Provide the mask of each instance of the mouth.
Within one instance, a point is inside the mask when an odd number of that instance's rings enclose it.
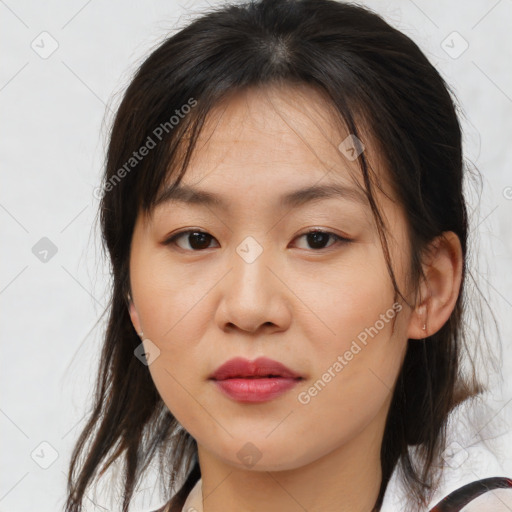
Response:
[[[305,380],[303,376],[291,370],[281,363],[261,356],[253,362],[243,358],[235,358],[228,361],[221,366],[209,377],[223,394],[233,400],[245,403],[264,402],[276,398],[292,388],[300,381]]]
[[[253,361],[248,360],[244,358],[238,357],[230,360],[219,367],[209,378],[217,381],[233,379],[277,379],[282,378],[298,380],[304,379],[301,375],[277,361],[264,357],[260,357]]]

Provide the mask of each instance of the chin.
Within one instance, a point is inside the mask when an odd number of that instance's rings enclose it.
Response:
[[[252,436],[249,441],[245,439],[236,441],[232,439],[219,452],[219,445],[216,445],[214,450],[210,450],[213,454],[227,464],[239,470],[258,471],[284,471],[297,469],[314,461],[317,458],[311,453],[297,450],[299,443],[295,440],[293,436],[288,436],[289,442],[287,443],[277,437],[273,440],[265,434],[260,437]]]

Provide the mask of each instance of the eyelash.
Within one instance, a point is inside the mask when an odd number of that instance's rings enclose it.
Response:
[[[343,245],[352,242],[352,240],[341,236],[334,233],[317,229],[314,229],[301,234],[296,237],[298,238],[314,233],[320,233],[334,237],[335,241],[333,244],[328,247],[319,249],[313,249],[313,252],[319,252],[329,250],[338,243]],[[181,236],[193,233],[203,234],[211,236],[207,232],[193,229],[180,232],[167,239],[163,243],[163,245],[176,245],[176,242]],[[178,246],[179,249],[189,252],[201,252],[207,249],[192,250],[184,249]]]

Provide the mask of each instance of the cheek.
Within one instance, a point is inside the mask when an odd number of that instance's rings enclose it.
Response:
[[[197,382],[193,383],[197,376],[194,372],[195,369],[193,365],[176,365],[174,356],[169,355],[169,351],[163,350],[159,358],[152,363],[149,368],[156,388],[162,399],[170,411],[187,430],[194,431],[200,426],[196,422],[204,414],[199,405],[202,401],[197,389]]]
[[[387,328],[389,319],[383,324],[380,319],[383,314],[391,318],[397,315],[395,310],[387,311],[393,306],[393,289],[382,252],[372,244],[362,245],[347,253],[347,257],[330,267],[317,267],[314,273],[305,274],[299,279],[295,279],[294,291],[309,309],[302,314],[298,314],[296,319],[306,334],[305,339],[314,341],[316,348],[331,354],[333,350],[344,352],[350,348],[351,340],[359,338],[363,342],[369,337],[368,330],[377,324],[377,331],[383,331],[389,335]]]
[[[207,279],[201,283],[196,276],[191,276],[184,272],[179,272],[160,255],[143,254],[139,252],[131,261],[131,282],[137,302],[137,310],[143,327],[144,335],[158,350],[158,355],[148,367],[158,392],[169,409],[184,424],[192,424],[199,415],[195,408],[198,383],[205,377],[201,371],[204,366],[204,354],[198,353],[197,344],[204,331],[204,322],[208,323],[211,313],[205,310],[204,294],[214,283],[209,284]],[[201,318],[201,325],[196,319]]]
[[[186,344],[188,339],[196,339],[194,332],[197,325],[197,318],[202,318],[204,322],[213,313],[205,311],[206,295],[219,279],[219,271],[203,269],[199,273],[194,265],[172,264],[169,257],[165,251],[160,250],[151,252],[149,249],[132,259],[131,274],[132,286],[136,293],[138,304],[138,309],[142,322],[147,327],[144,331],[148,337],[152,337],[160,343],[176,342],[176,351],[180,349],[182,343]]]
[[[337,415],[347,418],[354,418],[354,415],[374,414],[392,390],[400,369],[407,343],[399,312],[388,303],[386,308],[378,309],[368,317],[367,323],[356,325],[351,318],[347,318],[344,327],[340,316],[339,327],[341,334],[331,341],[311,347],[312,358],[314,362],[314,370],[298,401],[312,409],[318,407],[319,413],[324,407],[334,415],[333,421]],[[329,408],[329,404],[336,404],[336,409]],[[393,321],[395,321],[395,328],[392,334]]]
[[[311,354],[315,371],[310,380],[310,387],[303,390],[302,402],[312,416],[323,415],[327,421],[338,422],[343,421],[347,425],[352,424],[354,428],[370,420],[387,401],[398,375],[406,346],[404,317],[405,313],[401,305],[393,302],[393,289],[382,253],[371,246],[358,253],[358,262],[345,263],[334,272],[330,271],[330,280],[323,274],[302,283],[301,296],[307,304],[314,304],[314,310],[318,315],[307,315],[309,319],[297,319],[308,343],[304,350]]]

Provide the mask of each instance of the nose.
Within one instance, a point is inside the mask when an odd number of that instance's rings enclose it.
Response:
[[[291,319],[291,299],[293,295],[285,283],[286,279],[277,258],[273,257],[269,249],[258,248],[254,240],[249,240],[239,245],[229,261],[229,271],[219,284],[221,297],[215,316],[215,320],[220,328],[226,331],[236,329],[253,334],[259,330],[272,331],[284,330],[289,326]]]

